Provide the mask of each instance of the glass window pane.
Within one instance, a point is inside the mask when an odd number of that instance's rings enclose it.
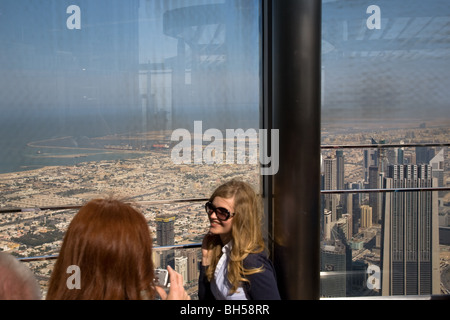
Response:
[[[327,297],[386,295],[415,295],[448,294],[449,239],[446,231],[448,227],[448,191],[419,191],[388,192],[396,188],[437,188],[448,187],[448,151],[450,127],[448,108],[450,78],[448,72],[450,61],[450,13],[447,0],[419,1],[358,1],[323,0],[322,67],[322,190],[336,190],[322,193],[322,211],[321,296]],[[325,147],[330,145],[355,147],[337,149]],[[338,192],[349,189],[359,190],[354,193]],[[374,143],[379,148],[369,148]]]
[[[0,249],[21,257],[57,254],[65,231],[78,207],[87,200],[112,194],[129,200],[141,206],[148,219],[155,246],[168,245],[157,239],[156,219],[159,215],[172,214],[176,216],[172,243],[176,245],[202,242],[207,220],[202,201],[180,202],[176,200],[207,198],[222,183],[233,178],[243,179],[259,190],[260,176],[258,145],[260,97],[260,0],[80,0],[73,3],[65,1],[4,0],[0,4]],[[52,262],[35,262],[37,272],[45,285]],[[175,257],[182,258],[181,251],[176,250]]]
[[[2,113],[0,120],[0,186],[4,191],[0,196],[1,208],[77,205],[93,197],[112,193],[140,200],[170,199],[207,197],[220,182],[235,177],[244,179],[259,187],[258,162],[249,160],[235,139],[255,138],[259,128],[260,46],[259,1],[186,0],[182,1],[145,0],[119,1],[77,1],[76,6],[59,1],[6,1],[0,3],[0,72],[0,106]],[[246,145],[251,156],[256,154],[257,142]]]

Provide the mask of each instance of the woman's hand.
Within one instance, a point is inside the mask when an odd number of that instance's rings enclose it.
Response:
[[[183,279],[182,275],[177,272],[169,266],[167,268],[169,275],[170,283],[170,287],[168,295],[164,289],[164,288],[157,286],[155,287],[157,292],[160,296],[162,300],[190,300],[190,297],[185,290],[183,284]]]

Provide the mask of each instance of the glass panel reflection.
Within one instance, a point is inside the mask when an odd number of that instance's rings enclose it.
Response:
[[[447,72],[450,56],[449,18],[448,2],[441,0],[423,1],[379,1],[372,3],[357,1],[323,0],[322,61],[322,145],[349,145],[365,147],[348,149],[324,149],[322,155],[323,190],[381,190],[364,193],[327,193],[323,194],[322,233],[321,296],[326,297],[381,295],[423,295],[448,293],[448,217],[449,191],[391,192],[386,189],[403,188],[449,187],[448,137],[450,132],[450,119],[448,113],[449,78]],[[396,147],[382,148],[383,144]]]
[[[204,197],[217,182],[239,173],[255,172],[251,182],[258,186],[258,163],[220,160],[228,150],[212,155],[217,161],[209,162],[205,154],[199,161],[177,163],[177,154],[171,150],[182,142],[190,142],[185,154],[196,148],[204,149],[212,142],[225,145],[225,130],[259,129],[259,60],[259,1],[221,1],[203,0],[165,1],[161,0],[103,1],[82,0],[73,5],[58,1],[37,2],[28,0],[14,1],[7,0],[0,3],[0,43],[0,90],[2,115],[0,122],[0,180],[5,191],[0,195],[0,208],[72,205],[77,205],[94,196],[112,193],[134,197],[138,200],[173,199],[192,197]],[[172,133],[178,129],[188,132],[191,141],[183,141]],[[222,134],[224,138],[215,140],[219,135],[207,135],[208,128]],[[192,132],[195,120],[202,125],[200,132]]]
[[[171,245],[200,242],[204,234],[206,217],[202,203],[183,201],[208,197],[216,187],[226,180],[237,178],[245,180],[258,189],[260,178],[259,163],[249,161],[252,145],[257,147],[258,141],[249,141],[243,146],[235,143],[236,135],[227,140],[226,130],[246,133],[259,128],[260,83],[260,0],[129,0],[80,0],[72,4],[60,1],[4,0],[0,4],[0,110],[0,249],[21,257],[57,254],[66,228],[80,205],[91,199],[112,194],[138,204],[148,219],[155,246],[167,245],[158,236],[157,216],[168,214],[175,216]],[[169,256],[170,264],[182,266],[187,256],[187,285],[194,287],[191,254],[179,255],[189,249],[177,249]],[[184,141],[172,134],[177,130],[188,134],[190,145],[182,150],[188,154],[187,162],[177,163],[172,149]],[[43,286],[51,273],[53,259],[31,262]],[[166,256],[160,253],[154,264],[167,264]],[[209,144],[223,144],[223,152],[217,152]],[[195,151],[201,149],[200,162],[195,161]],[[201,132],[193,132],[195,123],[201,124]],[[162,200],[183,200],[158,204]],[[230,154],[236,155],[229,161],[225,161]]]

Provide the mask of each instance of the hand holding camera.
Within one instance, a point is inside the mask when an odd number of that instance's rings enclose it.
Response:
[[[170,284],[168,270],[159,268],[155,269],[155,279],[154,283],[156,286],[165,287],[170,287]]]
[[[155,270],[155,287],[162,300],[190,300],[190,297],[185,290],[183,284],[183,279],[182,275],[177,272],[168,265],[167,270],[161,269]],[[164,288],[164,287],[170,288],[168,294]]]

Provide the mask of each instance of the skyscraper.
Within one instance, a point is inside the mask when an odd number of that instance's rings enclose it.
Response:
[[[175,216],[173,215],[162,215],[155,218],[157,229],[157,243],[159,246],[163,246],[174,245],[174,226]]]
[[[444,187],[444,172],[445,166],[444,153],[444,149],[441,149],[429,162],[430,166],[432,167],[432,171],[433,177],[437,179],[437,185],[434,187]],[[444,196],[445,192],[443,191],[439,191],[439,196],[440,198]]]
[[[427,147],[416,147],[415,149],[416,159],[416,163],[419,164],[428,164],[431,159],[435,156],[435,151],[433,148]]]
[[[175,270],[183,276],[183,285],[185,284],[188,279],[188,267],[187,262],[188,264],[187,257],[183,256],[180,257],[175,257]]]
[[[370,206],[366,205],[362,205],[361,208],[361,228],[368,228],[372,226],[372,209]]]
[[[323,160],[324,172],[324,190],[337,190],[337,158],[328,156]],[[337,219],[337,214],[336,212],[339,199],[339,195],[335,194],[327,194],[323,197],[325,198],[324,208],[331,211],[331,217],[332,217],[331,221],[335,222]]]
[[[345,175],[344,157],[343,152],[342,150],[337,150],[336,153],[336,185],[338,190],[343,190],[345,187],[345,183],[344,179]]]
[[[197,250],[195,249],[188,249],[187,251],[186,249],[187,261],[188,274],[187,281],[189,282],[198,280],[198,261]]]
[[[378,192],[374,192],[376,193],[369,193],[369,204],[372,209],[372,222],[373,224],[377,224],[379,220],[381,215],[380,213],[381,209],[380,202],[381,198]],[[372,166],[370,167],[369,168],[369,176],[368,183],[369,189],[378,189],[381,187],[380,178],[379,179],[380,174],[378,166]]]
[[[326,240],[330,240],[331,238],[331,231],[333,224],[332,222],[331,211],[327,209],[324,209],[323,218],[323,239]]]
[[[435,294],[439,293],[440,276],[439,271],[438,222],[437,193],[430,191],[406,191],[404,192],[385,193],[385,206],[383,230],[382,261],[382,295],[412,295]],[[384,183],[386,188],[404,188],[433,187],[433,182],[431,165],[390,165]]]
[[[330,242],[331,244],[322,243],[321,250],[321,271],[323,272],[324,276],[320,283],[320,295],[323,297],[345,297],[347,289],[347,251],[345,246],[340,240]]]
[[[174,237],[175,239],[174,226],[175,216],[167,214],[168,215],[162,215],[155,218],[156,223],[157,235],[157,244],[160,246],[167,246],[174,245]],[[172,249],[170,250],[162,250],[160,257],[160,264],[164,269],[168,265],[175,269],[174,250]]]
[[[364,160],[363,164],[364,168],[364,180],[367,184],[369,180],[369,168],[372,166],[378,166],[378,153],[376,149],[365,149],[364,152]],[[372,137],[371,142],[371,144],[377,144],[377,143]]]

